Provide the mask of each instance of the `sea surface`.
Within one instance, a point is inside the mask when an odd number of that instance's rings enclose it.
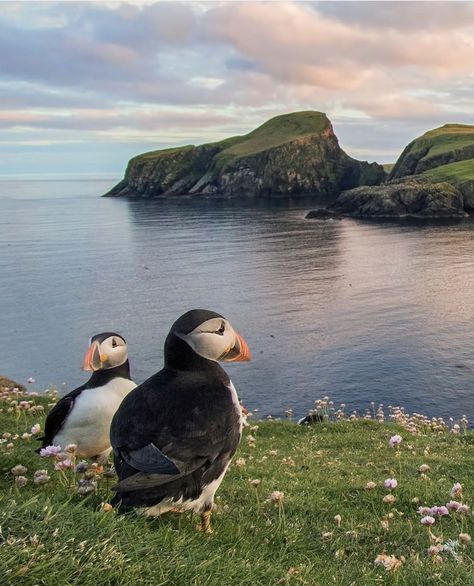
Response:
[[[260,415],[281,416],[290,406],[298,416],[305,414],[317,398],[327,395],[351,409],[364,410],[373,401],[435,416],[474,418],[474,221],[438,222],[305,221],[305,214],[318,202],[278,200],[266,202],[196,199],[157,201],[100,198],[120,177],[90,176],[0,180],[0,373],[24,383],[29,376],[37,380],[28,387],[39,391],[54,383],[64,393],[88,379],[80,367],[90,335],[111,329],[124,335],[128,343],[133,377],[139,383],[161,368],[163,341],[173,321],[187,309],[200,307],[222,312],[246,339],[255,357],[251,363],[226,366],[246,406]]]

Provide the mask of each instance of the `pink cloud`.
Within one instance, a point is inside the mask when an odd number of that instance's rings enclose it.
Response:
[[[276,78],[294,83],[312,84],[337,89],[352,89],[364,81],[367,71],[375,67],[390,67],[392,74],[402,78],[407,75],[406,68],[428,70],[434,75],[449,77],[472,71],[474,64],[474,39],[468,24],[457,22],[457,29],[443,35],[436,29],[420,30],[410,28],[403,30],[389,26],[364,26],[339,21],[334,17],[326,17],[302,4],[283,2],[279,3],[227,3],[211,12],[206,23],[206,28],[209,36],[230,43],[244,56],[257,63],[260,68]],[[437,9],[427,5],[423,10],[432,11]],[[399,11],[403,13],[403,7],[399,6]]]

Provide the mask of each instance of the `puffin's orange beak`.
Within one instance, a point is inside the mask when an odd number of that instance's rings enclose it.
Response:
[[[252,357],[250,350],[247,344],[243,338],[235,331],[235,341],[233,346],[219,358],[226,362],[243,362],[250,361]]]
[[[91,344],[83,360],[82,369],[86,371],[95,371],[100,369],[102,365],[101,363],[100,350],[99,343],[96,341]]]

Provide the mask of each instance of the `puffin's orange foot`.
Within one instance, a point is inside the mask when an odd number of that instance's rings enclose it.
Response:
[[[183,514],[185,511],[183,509],[176,507],[175,507],[171,509],[170,508],[169,512],[177,514]]]

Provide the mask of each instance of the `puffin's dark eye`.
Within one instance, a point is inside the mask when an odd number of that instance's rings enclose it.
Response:
[[[113,337],[112,342],[112,346],[114,349],[117,345],[117,343],[115,339]]]
[[[223,322],[220,327],[216,332],[218,334],[222,336],[224,334],[225,330],[225,323]]]

